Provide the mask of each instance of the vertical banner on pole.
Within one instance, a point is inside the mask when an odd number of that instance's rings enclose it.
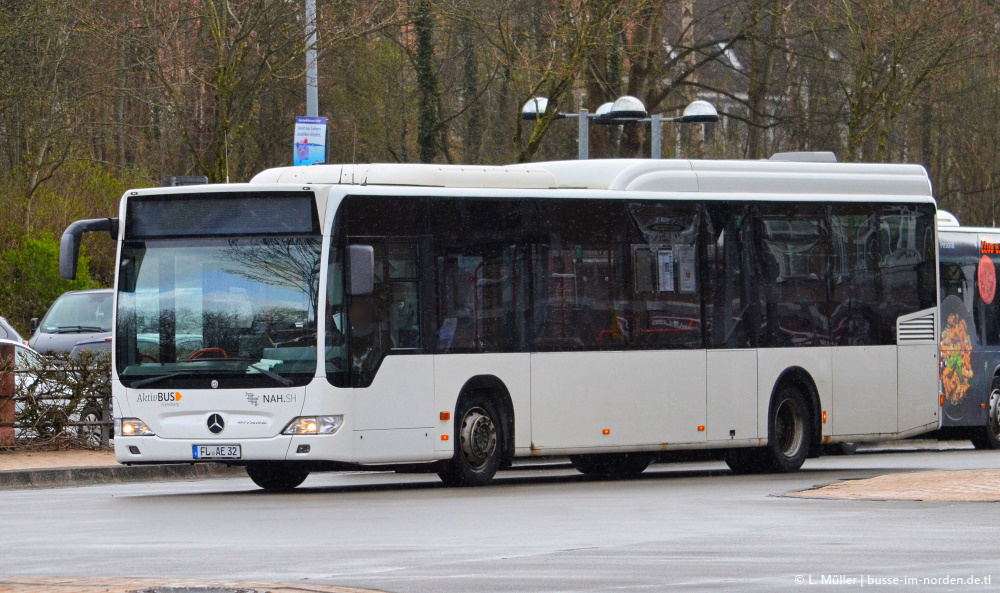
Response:
[[[306,117],[298,116],[296,120],[294,136],[294,159],[293,163],[295,166],[326,163],[326,157],[327,117]]]

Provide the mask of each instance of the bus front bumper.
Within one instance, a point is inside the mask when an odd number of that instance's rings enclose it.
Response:
[[[219,462],[239,465],[246,462],[263,461],[339,461],[350,462],[350,451],[337,451],[339,445],[348,444],[350,439],[337,439],[337,435],[280,435],[268,438],[237,439],[167,439],[155,436],[116,437],[114,441],[117,462],[124,464]],[[213,449],[239,447],[238,457],[212,458],[197,454],[200,447]]]

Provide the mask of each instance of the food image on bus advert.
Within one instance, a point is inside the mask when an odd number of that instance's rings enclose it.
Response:
[[[969,388],[970,382],[973,375],[971,364],[971,341],[967,332],[966,322],[953,313],[948,318],[945,330],[942,332],[940,346],[942,359],[945,365],[941,375],[945,397],[953,404],[961,402]]]
[[[996,273],[994,264],[989,256],[983,255],[979,262],[978,271],[978,285],[981,298],[985,304],[991,304],[994,298],[996,289]]]

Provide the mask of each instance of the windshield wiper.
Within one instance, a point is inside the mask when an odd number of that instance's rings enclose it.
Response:
[[[205,374],[204,371],[178,371],[176,372],[153,376],[136,382],[132,384],[132,388],[135,388],[154,383],[163,379]],[[287,387],[293,386],[295,382],[271,370],[252,364],[248,364],[247,366],[254,369],[263,375]],[[227,359],[210,359],[214,362],[237,362],[246,363],[248,359],[239,359],[229,358]]]
[[[78,325],[76,326],[59,326],[54,329],[54,333],[82,333],[87,332],[91,333],[102,332],[107,332],[111,330],[93,326],[82,326]]]
[[[295,382],[283,376],[268,369],[260,367],[251,363],[248,367],[256,370],[266,376],[287,387],[293,386]]]
[[[248,368],[252,368],[267,377],[287,387],[294,385],[294,381],[287,378],[266,368],[258,366],[259,361],[255,364],[251,363],[257,359],[245,358],[225,358],[223,359],[204,359],[216,362],[234,362],[246,364]]]
[[[165,374],[152,376],[133,383],[131,387],[135,388],[154,383],[164,379],[193,375],[198,373],[191,371],[181,371]]]

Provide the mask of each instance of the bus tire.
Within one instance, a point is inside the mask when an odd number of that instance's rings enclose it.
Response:
[[[247,465],[245,469],[248,475],[254,483],[265,490],[274,491],[286,491],[294,489],[302,483],[309,475],[309,470],[291,465],[280,463],[261,463]]]
[[[994,377],[992,383],[990,393],[987,404],[987,420],[985,425],[979,429],[975,429],[971,436],[971,440],[975,448],[981,450],[993,450],[1000,449],[1000,377]]]
[[[625,478],[635,477],[643,472],[652,461],[653,455],[648,453],[633,452],[627,453],[570,456],[570,462],[576,470],[585,475],[600,477]]]
[[[810,446],[811,427],[809,406],[801,388],[791,383],[785,383],[777,389],[771,400],[768,419],[768,442],[763,448],[737,449],[726,452],[726,463],[736,474],[777,473],[787,473],[797,471],[808,457]]]
[[[811,432],[810,412],[806,397],[800,388],[795,385],[786,383],[777,390],[769,407],[768,430],[768,444],[763,448],[765,464],[770,472],[787,473],[797,471],[803,464],[809,453]]]
[[[454,436],[455,448],[453,457],[438,475],[446,485],[467,487],[487,485],[499,469],[503,453],[503,419],[495,402],[485,394],[475,392],[460,399],[455,420]]]

